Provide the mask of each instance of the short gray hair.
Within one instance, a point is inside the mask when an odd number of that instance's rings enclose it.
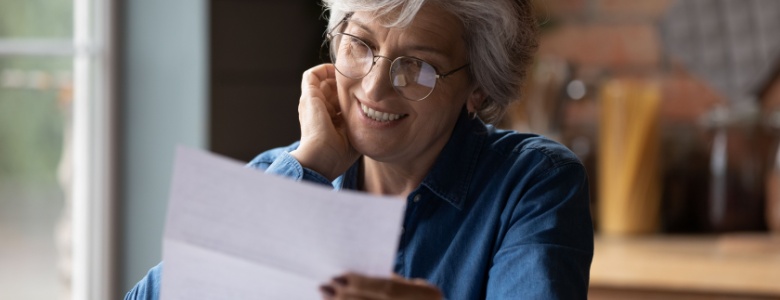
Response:
[[[328,30],[332,30],[349,12],[364,11],[376,12],[378,17],[392,17],[392,19],[383,18],[385,27],[402,27],[410,24],[424,3],[434,3],[453,14],[463,23],[465,40],[469,57],[469,73],[487,95],[478,112],[482,119],[491,123],[501,120],[509,103],[519,98],[522,83],[538,46],[537,36],[538,28],[532,0],[324,0],[324,5],[330,12]]]

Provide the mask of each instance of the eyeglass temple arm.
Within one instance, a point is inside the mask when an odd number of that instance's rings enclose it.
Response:
[[[455,69],[445,73],[441,74],[436,74],[436,78],[441,79],[442,79],[456,72],[461,70],[470,65],[471,64],[467,63]]]
[[[326,34],[329,39],[332,35],[333,31],[334,31],[348,21],[348,20],[352,15],[354,13],[350,12],[349,12],[337,24],[331,29],[326,33]]]

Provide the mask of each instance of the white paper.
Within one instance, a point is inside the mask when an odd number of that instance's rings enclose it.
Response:
[[[318,286],[349,270],[372,276],[387,276],[391,274],[401,228],[405,201],[401,199],[376,197],[347,191],[336,192],[326,186],[298,182],[246,168],[240,163],[205,152],[181,147],[177,150],[163,244],[162,299],[321,299]]]

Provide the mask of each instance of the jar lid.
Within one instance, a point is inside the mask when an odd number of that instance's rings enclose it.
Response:
[[[764,121],[765,125],[773,129],[780,129],[780,107],[779,107],[766,114]]]
[[[750,126],[755,125],[759,122],[760,116],[760,111],[756,102],[747,100],[737,102],[730,106],[722,105],[716,106],[707,113],[703,115],[700,121],[704,127],[713,128],[731,126]]]

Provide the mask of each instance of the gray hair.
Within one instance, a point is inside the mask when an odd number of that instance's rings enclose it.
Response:
[[[324,5],[330,12],[328,31],[336,26],[349,12],[364,11],[371,11],[384,20],[383,25],[387,27],[404,27],[411,23],[418,12],[425,3],[434,3],[456,16],[464,25],[464,37],[469,57],[469,74],[488,96],[478,109],[479,117],[488,122],[496,122],[503,116],[509,103],[519,98],[522,83],[525,78],[527,69],[538,46],[537,35],[538,28],[533,7],[532,0],[324,0]]]

